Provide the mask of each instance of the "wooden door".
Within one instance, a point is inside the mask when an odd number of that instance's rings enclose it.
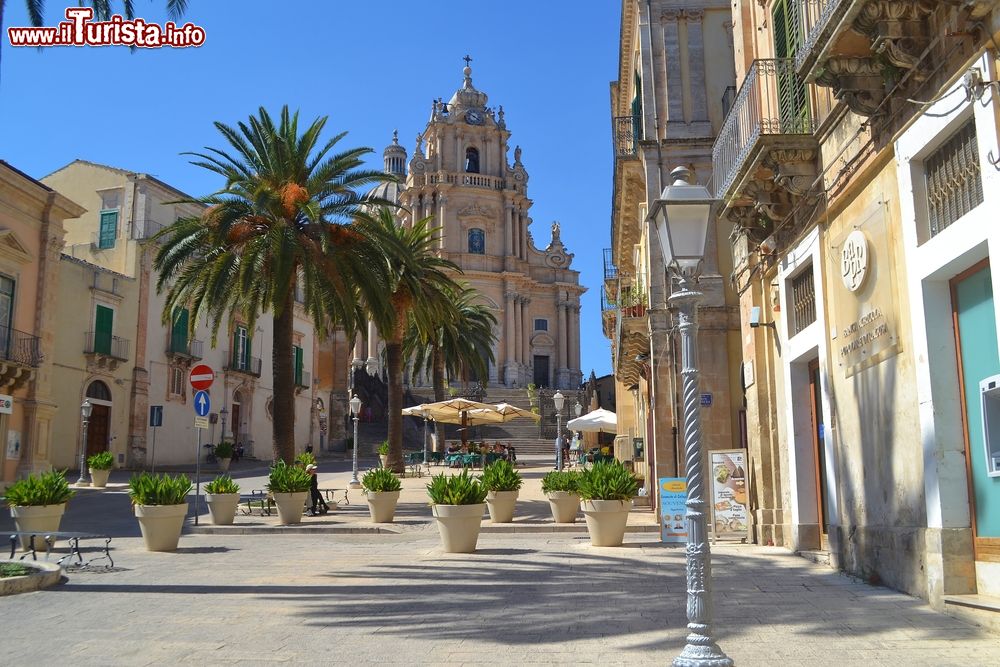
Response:
[[[815,473],[817,513],[821,534],[825,536],[828,532],[827,501],[826,485],[828,477],[826,468],[825,447],[825,427],[822,406],[820,383],[819,360],[812,360],[808,366],[810,401],[810,415],[813,446],[815,461]]]
[[[110,433],[110,407],[105,405],[100,405],[94,404],[88,425],[87,444],[87,457],[108,450],[108,446]]]

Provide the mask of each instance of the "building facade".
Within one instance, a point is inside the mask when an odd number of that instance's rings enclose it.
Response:
[[[573,257],[562,244],[560,223],[554,222],[547,231],[547,245],[539,250],[532,237],[527,173],[519,146],[514,148],[512,165],[508,160],[510,132],[507,127],[503,108],[487,106],[488,96],[473,86],[470,67],[465,66],[463,83],[448,102],[434,101],[429,122],[416,139],[416,147],[406,169],[407,153],[395,138],[385,152],[385,169],[406,183],[401,191],[393,184],[380,188],[379,195],[402,204],[401,225],[413,220],[431,217],[438,228],[437,252],[462,268],[461,279],[479,292],[482,303],[492,310],[497,320],[494,360],[487,378],[476,378],[486,384],[521,387],[532,383],[539,387],[567,389],[580,386],[580,295],[587,290],[579,285],[579,273],[571,268]],[[367,359],[376,359],[379,347],[373,327],[369,327]],[[430,378],[413,377],[411,384],[430,385]],[[359,360],[365,355],[360,339],[354,357]]]
[[[59,255],[63,240],[63,220],[84,214],[83,208],[59,193],[0,160],[0,487],[21,475],[46,469],[50,466],[57,438],[53,438],[53,422],[60,407],[54,392],[60,382],[54,375],[53,355],[60,267]]]
[[[679,9],[676,2],[623,0],[618,80],[611,83],[612,126],[615,158],[612,209],[612,247],[605,251],[602,308],[604,332],[611,342],[618,422],[617,457],[633,461],[637,472],[644,477],[648,493],[656,499],[656,479],[684,475],[683,418],[680,406],[680,342],[667,301],[671,290],[655,230],[646,222],[647,212],[667,184],[670,171],[681,164],[691,169],[700,184],[713,180],[712,147],[733,90],[731,21],[728,3],[715,1],[689,2]],[[742,446],[742,403],[739,390],[740,367],[737,298],[728,279],[731,267],[728,237],[733,225],[722,219],[710,231],[699,286],[701,293],[699,346],[702,398],[702,431],[706,449],[732,449]]]
[[[733,279],[740,296],[744,388],[753,479],[752,528],[756,541],[826,554],[835,566],[939,603],[949,596],[1000,591],[1000,472],[991,428],[998,353],[990,255],[996,242],[988,220],[997,141],[997,54],[991,48],[999,26],[995,2],[940,2],[746,0],[735,4],[732,16],[738,89],[713,150],[715,185],[724,216],[735,225]]]
[[[189,375],[192,365],[204,362],[215,371],[216,379],[209,392],[211,402],[210,427],[200,434],[203,445],[227,439],[244,448],[244,454],[263,459],[271,458],[272,368],[270,362],[272,315],[263,313],[252,328],[242,314],[235,312],[214,337],[206,322],[191,322],[191,312],[180,307],[163,320],[164,296],[157,293],[153,260],[157,247],[153,235],[180,217],[200,214],[201,208],[188,195],[148,175],[77,160],[43,179],[49,185],[67,190],[67,196],[83,204],[89,212],[66,222],[66,261],[87,267],[80,285],[66,287],[67,308],[59,310],[59,327],[68,331],[65,353],[76,359],[86,373],[65,382],[62,388],[78,407],[83,398],[106,400],[112,428],[108,445],[120,465],[145,466],[194,462],[198,441]],[[312,322],[296,304],[295,335],[296,409],[296,449],[301,452],[309,443],[319,448],[321,404],[316,402],[313,385],[316,342]],[[79,410],[65,417],[64,449],[80,441]],[[162,426],[151,427],[150,410],[155,405],[162,411]],[[81,322],[87,322],[88,345],[81,349],[78,341]],[[88,448],[100,448],[91,420]],[[111,398],[90,396],[108,387]]]

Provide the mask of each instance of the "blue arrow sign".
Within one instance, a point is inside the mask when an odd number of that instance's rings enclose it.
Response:
[[[203,391],[197,391],[194,396],[194,405],[197,416],[203,417],[208,415],[210,410],[210,398],[207,392]]]

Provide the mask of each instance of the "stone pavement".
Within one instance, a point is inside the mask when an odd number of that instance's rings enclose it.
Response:
[[[128,473],[118,472],[111,491],[84,490],[70,504],[62,528],[112,534],[116,569],[70,572],[65,583],[49,590],[0,599],[0,654],[18,663],[97,665],[196,664],[215,665],[374,663],[407,664],[665,664],[682,649],[685,631],[684,549],[658,544],[656,533],[630,532],[623,548],[592,548],[584,532],[482,533],[475,555],[443,555],[421,491],[427,479],[406,481],[408,505],[398,533],[335,534],[316,523],[313,534],[184,534],[176,554],[146,553],[122,486]],[[884,588],[872,587],[775,548],[734,545],[714,546],[716,633],[724,650],[741,665],[1000,665],[1000,641],[996,635],[931,609],[918,600]],[[363,527],[368,519],[362,496],[334,517],[331,524]],[[542,501],[526,488],[523,523],[541,523]],[[247,490],[262,481],[265,468],[241,465],[236,475]],[[324,483],[346,481],[345,464],[323,463]],[[2,516],[0,530],[11,528],[10,517]],[[629,520],[653,521],[635,514]]]

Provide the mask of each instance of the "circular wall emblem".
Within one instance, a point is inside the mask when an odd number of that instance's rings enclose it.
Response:
[[[853,292],[858,290],[864,283],[868,270],[868,244],[864,233],[859,230],[855,230],[849,234],[842,247],[841,268],[842,279],[846,288]]]

